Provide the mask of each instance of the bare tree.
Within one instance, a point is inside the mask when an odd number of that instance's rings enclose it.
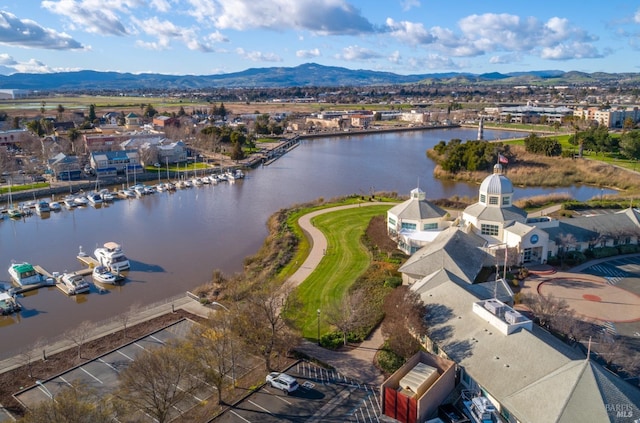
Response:
[[[424,318],[426,311],[425,307],[419,295],[408,288],[408,286],[403,285],[394,289],[385,299],[383,307],[385,317],[382,323],[382,332],[390,349],[406,359],[410,357],[420,349],[420,343],[419,339],[427,333],[427,329]]]
[[[122,326],[123,330],[123,339],[126,339],[127,335],[126,332],[131,319],[134,314],[135,314],[136,310],[140,308],[140,303],[133,303],[127,311],[118,315],[118,320]]]
[[[74,422],[75,423],[109,423],[113,421],[112,411],[109,402],[103,397],[98,395],[95,391],[83,384],[74,381],[71,385],[61,391],[49,401],[42,401],[33,407],[29,408],[26,414],[20,421],[26,423]]]
[[[212,384],[217,388],[218,404],[223,404],[222,394],[224,387],[225,381],[231,374],[231,379],[235,384],[235,369],[236,355],[240,349],[239,341],[231,326],[232,320],[227,311],[212,313],[206,321],[199,325],[195,325],[190,332],[184,345],[185,356],[194,361],[196,366],[199,370],[198,374],[207,382]]]
[[[287,325],[280,312],[286,296],[273,285],[267,284],[259,290],[254,292],[241,307],[240,312],[235,315],[233,323],[234,330],[240,337],[245,345],[258,352],[263,357],[266,371],[272,371],[272,356],[277,353],[286,353],[297,344],[298,339]]]
[[[172,417],[172,410],[179,410],[178,405],[182,402],[190,399],[203,383],[197,378],[193,376],[197,374],[197,369],[193,361],[184,359],[182,348],[170,345],[142,351],[136,358],[119,376],[119,386],[115,394],[119,408],[117,419],[130,420],[129,416],[141,411],[150,415],[160,423],[168,422]]]
[[[329,305],[323,315],[325,321],[334,326],[343,334],[343,345],[347,345],[347,337],[348,333],[361,326],[362,323],[367,321],[367,315],[370,308],[367,303],[364,290],[356,290],[344,296],[341,301]]]
[[[85,343],[90,337],[95,326],[94,322],[86,321],[81,322],[76,328],[69,330],[71,331],[66,332],[65,337],[72,342],[77,348],[77,358],[80,359],[82,358],[82,348]]]

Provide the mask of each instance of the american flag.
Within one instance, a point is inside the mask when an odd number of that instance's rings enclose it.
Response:
[[[503,156],[502,154],[498,154],[498,159],[499,163],[506,164],[509,162],[507,158],[508,157]]]

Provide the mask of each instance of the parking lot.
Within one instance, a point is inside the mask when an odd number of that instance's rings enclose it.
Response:
[[[165,328],[144,337],[80,366],[70,369],[55,377],[44,381],[39,381],[33,386],[19,392],[15,396],[25,407],[30,408],[42,401],[51,400],[63,389],[67,387],[81,385],[94,389],[99,396],[107,395],[117,388],[119,373],[135,360],[136,355],[145,350],[163,345],[172,340],[184,338],[195,323],[185,319]],[[179,405],[176,410],[176,415],[189,409],[198,404],[215,393],[214,387],[207,385],[184,403]],[[149,416],[141,416],[141,421],[153,421]]]
[[[378,387],[361,384],[333,370],[328,370],[306,361],[300,361],[285,372],[296,378],[300,386],[297,390],[287,395],[281,391],[266,385],[239,403],[230,408],[211,422],[239,422],[243,423],[268,422],[377,422],[381,411]]]

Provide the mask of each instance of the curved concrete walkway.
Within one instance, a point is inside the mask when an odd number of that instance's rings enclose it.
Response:
[[[383,375],[373,364],[374,356],[383,344],[383,338],[379,326],[366,340],[357,347],[344,347],[339,350],[331,350],[323,348],[312,342],[305,341],[296,349],[301,352],[333,367],[344,374],[366,384],[379,385],[383,382]],[[345,209],[368,206],[387,204],[379,202],[367,202],[358,204],[341,206],[319,210],[302,216],[299,220],[299,224],[305,233],[311,244],[311,250],[308,256],[297,271],[288,279],[286,284],[287,288],[292,288],[301,284],[315,269],[319,264],[323,257],[327,247],[327,241],[323,233],[312,224],[310,220],[319,215]]]

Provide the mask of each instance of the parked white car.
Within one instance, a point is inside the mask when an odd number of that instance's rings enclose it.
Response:
[[[298,389],[299,385],[295,378],[285,373],[273,372],[266,376],[266,383],[270,384],[271,387],[281,390],[287,395],[292,392]]]

